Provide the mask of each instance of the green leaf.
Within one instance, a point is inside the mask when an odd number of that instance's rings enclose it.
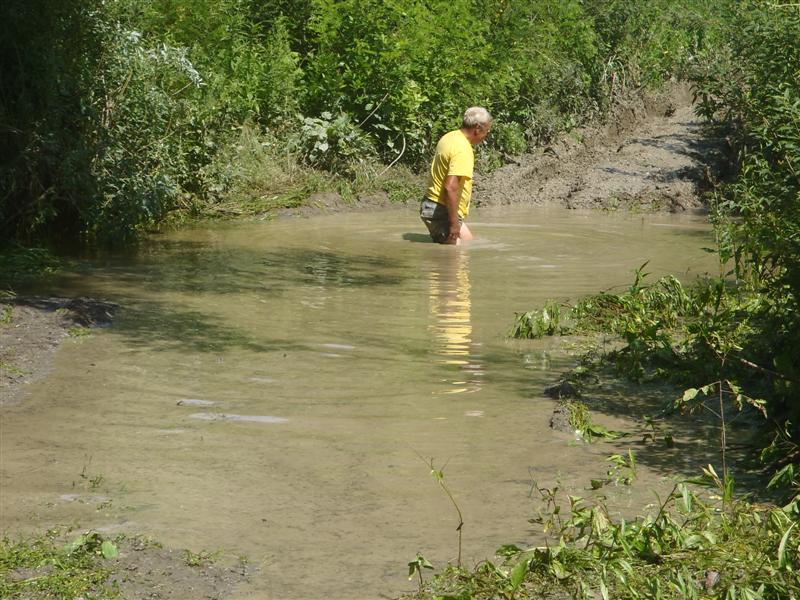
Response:
[[[523,549],[513,544],[505,544],[497,549],[495,552],[496,555],[506,557],[510,557],[518,554],[524,551]]]
[[[66,546],[65,550],[70,553],[72,553],[82,548],[86,544],[88,540],[87,536],[82,534]]]
[[[772,489],[786,487],[790,486],[794,478],[794,465],[790,463],[781,469],[772,477],[767,485],[767,489]]]
[[[683,394],[683,401],[685,402],[695,399],[699,392],[699,390],[695,388],[690,388],[686,390],[685,390]]]
[[[685,484],[681,484],[680,487],[683,503],[682,507],[686,513],[691,512],[693,507],[692,495],[689,489]]]
[[[559,579],[565,579],[569,576],[564,566],[558,561],[553,560],[550,565],[551,570],[554,576]]]
[[[517,563],[512,570],[509,577],[513,590],[516,590],[524,580],[526,574],[528,570],[530,559],[525,559],[517,562]]]
[[[797,523],[798,522],[793,522],[783,535],[778,548],[778,568],[784,568],[786,564],[786,546],[791,532]]]
[[[702,535],[694,534],[687,537],[682,543],[682,547],[686,549],[691,549],[702,548],[705,539]]]
[[[104,558],[108,560],[116,558],[119,554],[117,546],[112,542],[107,540],[102,542],[101,547],[101,552]]]
[[[632,575],[634,571],[632,565],[627,561],[623,559],[622,559],[618,561],[618,565],[629,574],[631,574]]]

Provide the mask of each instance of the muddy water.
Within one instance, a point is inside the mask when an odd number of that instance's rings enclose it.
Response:
[[[553,404],[541,392],[572,359],[549,342],[519,342],[506,339],[515,311],[529,310],[547,299],[565,299],[629,284],[634,269],[649,259],[648,272],[690,278],[716,268],[712,257],[700,249],[710,244],[710,233],[700,217],[613,215],[524,208],[477,212],[470,221],[478,241],[460,249],[429,244],[413,211],[321,217],[190,230],[159,237],[131,256],[84,261],[50,293],[97,296],[123,305],[114,326],[62,345],[50,377],[32,387],[22,404],[2,409],[2,529],[14,532],[73,522],[105,531],[147,533],[169,546],[247,556],[253,573],[251,584],[237,591],[238,598],[387,598],[414,587],[405,578],[406,563],[420,551],[438,567],[456,559],[456,514],[424,462],[442,467],[464,515],[464,554],[467,565],[488,557],[502,543],[529,544],[537,539],[530,523],[532,478],[583,495],[588,479],[602,473],[609,446],[579,444],[547,427]],[[635,505],[673,471],[664,460],[658,468],[640,464],[638,488],[611,491],[616,506]],[[632,408],[597,417],[609,427],[625,427]]]

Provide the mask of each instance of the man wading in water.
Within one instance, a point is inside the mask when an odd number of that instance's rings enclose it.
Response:
[[[470,203],[474,162],[474,154],[473,147],[482,142],[487,135],[492,123],[492,117],[486,109],[481,107],[471,107],[465,112],[460,129],[449,132],[439,140],[429,174],[427,191],[420,208],[420,215],[435,242],[452,245],[471,240],[473,236],[464,221],[468,214]]]

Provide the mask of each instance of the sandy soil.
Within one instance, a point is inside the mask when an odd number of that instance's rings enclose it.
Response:
[[[678,86],[669,93],[656,98],[621,100],[610,125],[573,131],[540,151],[519,157],[491,174],[477,176],[474,201],[477,206],[500,205],[516,203],[557,204],[572,208],[582,208],[685,211],[703,209],[703,195],[726,165],[724,140],[710,136],[692,110],[690,89]],[[66,337],[111,324],[117,305],[89,299],[39,298],[0,299],[0,405],[23,401],[27,385],[46,376],[59,343]],[[198,567],[188,567],[182,554],[150,545],[128,544],[118,560],[118,581],[124,598],[178,598],[182,597],[209,598],[223,598],[236,583],[247,577],[244,570],[209,564]],[[364,198],[357,204],[343,202],[335,193],[312,198],[308,206],[285,213],[291,215],[378,209],[392,204],[385,198]]]

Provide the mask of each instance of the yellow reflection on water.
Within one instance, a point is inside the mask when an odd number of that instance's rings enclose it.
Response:
[[[429,327],[434,339],[434,352],[437,356],[436,362],[448,367],[445,380],[449,387],[438,393],[447,394],[478,392],[481,388],[480,378],[483,374],[483,365],[476,353],[471,318],[471,289],[469,275],[469,254],[458,248],[448,248],[438,256],[429,273],[429,300],[431,323]]]

